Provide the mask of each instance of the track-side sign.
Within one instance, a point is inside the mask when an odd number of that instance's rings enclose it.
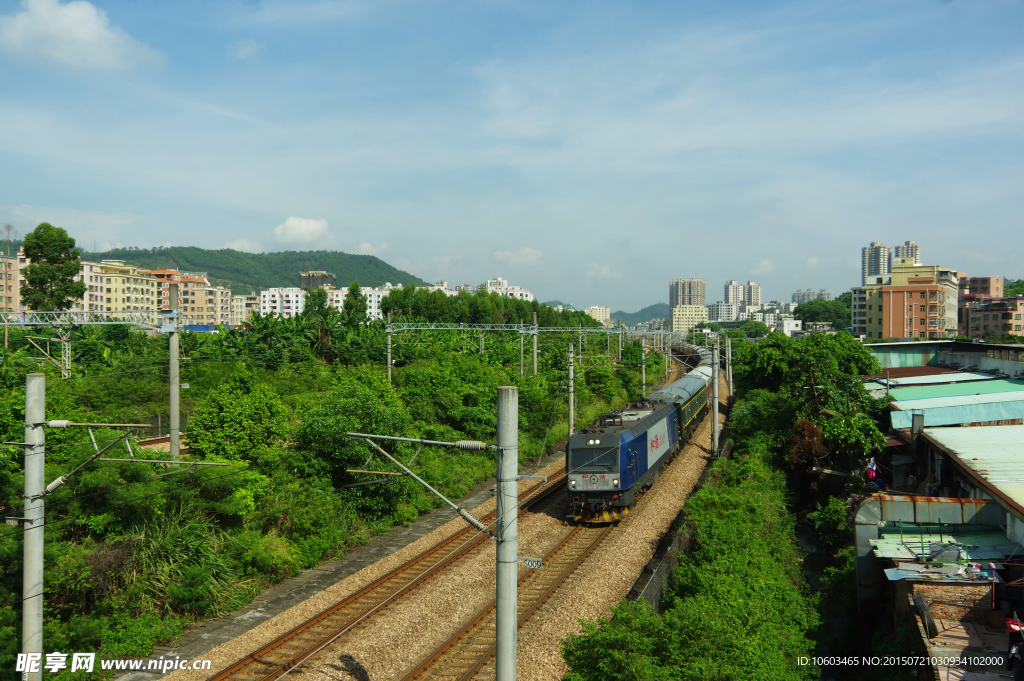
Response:
[[[518,560],[522,561],[524,566],[529,569],[542,569],[542,560],[537,558],[518,557]]]

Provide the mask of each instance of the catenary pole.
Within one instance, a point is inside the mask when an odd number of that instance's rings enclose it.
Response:
[[[568,350],[568,407],[569,411],[568,420],[568,435],[574,434],[575,415],[574,392],[574,346],[570,342]]]
[[[524,341],[522,331],[519,335],[520,345],[520,377],[524,377]]]
[[[23,599],[22,652],[41,654],[43,650],[43,567],[44,539],[45,439],[45,374],[34,373],[26,376],[25,419],[24,531],[23,548]],[[41,681],[41,666],[39,671],[23,673],[22,681]]]
[[[496,573],[496,647],[495,672],[497,681],[516,681],[517,636],[518,511],[518,388],[512,387],[498,387],[497,404],[497,464],[498,472]]]
[[[180,458],[180,406],[179,343],[179,336],[177,322],[175,318],[173,327],[169,334],[169,348],[170,362],[169,373],[170,393],[169,424],[170,460],[176,460]]]
[[[730,394],[731,396],[734,392],[733,383],[733,374],[731,344],[731,337],[727,336],[726,339],[726,348],[727,370],[727,378]]]
[[[537,319],[537,313],[533,311],[533,323],[532,346],[532,360],[533,374],[535,377],[538,373],[538,361],[537,330],[538,326]]]
[[[391,312],[388,313],[387,340],[387,378],[390,384],[392,377],[392,343],[391,320]]]
[[[712,366],[713,370],[712,381],[712,402],[713,450],[714,456],[718,457],[719,449],[719,352],[717,345],[713,350],[713,361]]]
[[[646,349],[644,340],[641,336],[640,343],[641,341],[641,354],[642,376],[642,387],[641,398],[646,394]]]

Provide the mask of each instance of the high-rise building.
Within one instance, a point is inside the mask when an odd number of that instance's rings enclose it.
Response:
[[[805,290],[799,290],[792,295],[792,302],[797,304],[804,303],[817,299],[829,301],[833,299],[832,295],[828,290],[824,289],[815,292],[809,288]]]
[[[706,285],[704,279],[694,278],[677,278],[670,281],[669,302],[670,308],[682,305],[706,305]]]
[[[870,246],[862,248],[862,286],[883,283],[883,279],[887,277],[892,270],[893,260],[892,250],[881,242],[871,242]]]
[[[915,265],[921,265],[921,247],[913,241],[907,241],[902,245],[898,245],[894,247],[894,254],[896,258],[912,258]]]
[[[762,300],[762,288],[753,281],[748,281],[746,285],[739,284],[737,280],[729,280],[724,287],[724,303],[740,305],[760,305]]]
[[[738,310],[739,306],[734,303],[716,302],[708,306],[708,317],[709,321],[718,322],[732,322],[737,320],[739,312]]]

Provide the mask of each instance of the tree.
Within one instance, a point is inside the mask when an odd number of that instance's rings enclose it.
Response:
[[[848,307],[852,308],[852,291],[846,291],[836,298],[835,301],[839,302]]]
[[[252,460],[252,450],[269,447],[288,436],[287,411],[277,394],[268,386],[256,383],[254,376],[241,364],[231,380],[212,392],[199,404],[189,420],[187,438],[189,446],[193,453],[231,460]]]
[[[750,320],[739,326],[739,330],[748,338],[758,338],[766,336],[769,334],[769,328],[765,323],[753,320]]]
[[[851,325],[851,308],[839,300],[828,301],[817,299],[799,304],[794,312],[794,317],[805,322],[826,322],[831,323],[834,329],[845,329]]]
[[[10,258],[10,250],[12,237],[12,233],[15,240],[17,237],[17,232],[12,225],[8,223],[3,225],[1,230],[7,242],[7,250],[6,255]]]
[[[21,295],[24,306],[37,311],[61,311],[72,307],[75,301],[82,298],[87,289],[86,283],[74,280],[80,270],[80,252],[75,246],[75,241],[63,228],[55,227],[47,223],[42,223],[26,236],[23,242],[23,251],[30,264],[23,270],[25,282],[21,289]]]
[[[350,285],[346,296],[343,303],[343,307],[349,326],[356,326],[366,321],[367,305],[366,297],[362,293],[358,281],[354,280]]]

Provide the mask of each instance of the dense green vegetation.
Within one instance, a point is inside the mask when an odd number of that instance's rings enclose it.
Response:
[[[357,279],[364,286],[378,286],[388,282],[397,285],[405,284],[424,285],[428,283],[413,275],[398,269],[371,255],[358,255],[332,251],[289,251],[269,253],[250,253],[227,249],[209,249],[176,246],[147,249],[131,248],[114,249],[100,253],[82,252],[81,257],[87,260],[117,259],[147,269],[175,268],[188,271],[206,272],[212,283],[226,286],[238,295],[273,287],[298,287],[300,282],[299,273],[304,263],[308,269],[324,270],[336,274],[338,287],[345,286]]]
[[[577,335],[540,335],[538,376],[520,376],[520,340],[517,333],[489,333],[482,352],[478,336],[469,332],[407,332],[393,337],[393,381],[386,380],[384,325],[366,320],[355,296],[341,312],[327,306],[322,290],[308,295],[305,313],[293,319],[257,316],[244,328],[212,334],[181,333],[183,412],[190,415],[185,438],[194,459],[229,464],[192,470],[151,464],[90,462],[46,500],[45,650],[96,651],[103,657],[149,654],[157,642],[175,639],[192,622],[227,611],[247,601],[267,585],[347,550],[438,505],[438,501],[404,476],[353,488],[345,486],[379,479],[350,469],[398,470],[372,452],[364,442],[347,439],[346,432],[356,431],[444,440],[475,439],[494,442],[496,388],[515,384],[520,390],[520,455],[524,460],[538,457],[566,434],[566,347]],[[47,417],[99,423],[144,423],[167,411],[168,341],[120,325],[79,327],[72,338],[73,376],[68,380],[28,342],[27,336],[55,337],[49,328],[12,329],[0,369],[0,436],[9,443],[23,440],[25,374],[38,371],[47,375]],[[576,408],[581,423],[639,393],[639,344],[625,345],[621,364],[608,360],[604,337],[589,338],[577,368]],[[0,677],[14,679],[14,658],[20,638],[21,529],[0,530]],[[413,470],[454,499],[494,473],[493,453],[426,448],[417,457]],[[47,482],[68,472],[94,454],[87,431],[47,430]],[[23,479],[21,447],[0,447],[0,504],[5,515],[21,516]],[[465,305],[471,321],[524,313],[516,302],[480,292],[468,300],[455,299],[449,312]],[[537,307],[543,321],[566,326],[595,323],[587,316]],[[93,431],[101,448],[111,442],[120,431],[100,428]],[[661,356],[647,354],[648,375],[660,376]],[[397,457],[408,462],[415,449],[401,445],[387,448]],[[400,320],[443,321],[429,312]],[[123,443],[105,455],[128,458]]]
[[[683,556],[660,615],[641,603],[621,603],[610,618],[583,624],[583,634],[567,636],[562,645],[570,680],[767,679],[819,679],[819,668],[798,665],[797,656],[899,645],[884,622],[859,622],[853,599],[854,578],[845,479],[814,472],[815,467],[842,469],[885,442],[871,414],[882,405],[867,394],[858,378],[879,368],[866,348],[846,333],[834,335],[812,334],[797,340],[775,333],[755,343],[736,343],[734,374],[738,398],[731,421],[733,458],[714,462],[708,482],[688,500],[685,509],[691,549]],[[798,516],[803,513],[818,533],[824,550],[805,563],[796,547]],[[865,640],[865,631],[880,631],[879,642]],[[817,589],[809,587],[805,574],[813,572]]]
[[[654,319],[665,319],[671,317],[671,311],[667,303],[657,303],[648,306],[634,313],[630,313],[623,311],[616,311],[611,313],[611,319],[614,324],[620,322],[624,325],[631,326]]]
[[[794,318],[802,320],[805,324],[813,322],[826,322],[831,324],[835,330],[846,329],[851,326],[852,312],[849,302],[844,302],[841,298],[830,301],[818,299],[799,304],[794,311]]]

